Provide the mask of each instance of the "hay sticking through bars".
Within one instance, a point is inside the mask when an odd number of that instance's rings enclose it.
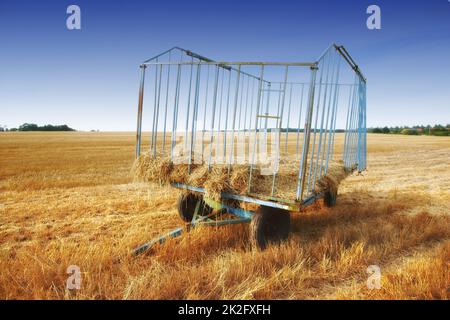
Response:
[[[174,155],[174,158],[177,159],[173,166],[172,172],[170,174],[170,182],[174,183],[189,184],[189,178],[196,170],[200,165],[192,163],[189,166],[189,159],[188,155],[178,154],[180,155]]]
[[[345,169],[342,161],[334,162],[330,163],[327,170],[327,174],[323,177],[321,179],[318,184],[319,190],[324,192],[328,191],[333,194],[337,194],[338,187],[342,180],[348,176],[351,173]]]
[[[191,169],[189,174],[189,164],[172,164],[169,159],[159,157],[155,158],[148,154],[144,154],[137,159],[133,166],[133,172],[136,180],[148,182],[153,182],[161,184],[180,183],[204,188],[206,197],[217,201],[221,201],[221,194],[225,192],[243,195],[247,195],[250,170],[249,165],[232,165],[229,173],[227,165],[212,165],[209,172],[207,164],[191,164]],[[299,164],[298,159],[284,159],[279,166],[275,182],[275,187],[272,195],[272,189],[273,175],[262,174],[259,167],[255,166],[252,171],[252,180],[251,195],[272,196],[292,200],[296,198]],[[321,192],[328,191],[335,193],[340,183],[351,171],[346,171],[342,161],[337,162],[330,162],[327,172],[327,175],[321,178],[316,185],[316,192]]]
[[[239,166],[234,166],[230,177],[230,184],[232,189],[238,191],[239,193],[243,193],[248,187],[248,183],[250,171],[250,169],[248,166],[238,165]]]
[[[228,172],[228,168],[225,166],[216,166],[212,167],[207,180],[204,185],[205,191],[205,196],[213,200],[220,201],[222,192],[229,192],[231,189],[229,183]]]
[[[201,165],[203,166],[198,166],[192,170],[190,175],[188,175],[187,180],[186,178],[188,184],[197,187],[203,187],[205,183],[208,179],[209,173],[208,166],[206,165]]]
[[[247,165],[236,165],[232,167],[230,179],[230,185],[232,190],[240,194],[244,194],[247,193],[250,174],[250,167]],[[260,180],[260,174],[259,169],[253,167],[252,174],[252,184],[258,183],[258,180]]]
[[[173,166],[173,169],[170,174],[170,182],[181,183],[186,183],[189,175],[189,168],[188,164],[178,164]]]
[[[153,182],[161,184],[166,184],[170,182],[170,173],[172,172],[173,166],[169,158],[154,157],[147,153],[141,155],[134,163],[132,169],[132,173],[134,176],[135,181],[149,182]]]
[[[147,170],[150,166],[150,158],[147,154],[143,154],[136,158],[132,166],[131,171],[131,175],[133,176],[134,180],[135,181],[144,182],[149,181],[148,178],[148,170]]]

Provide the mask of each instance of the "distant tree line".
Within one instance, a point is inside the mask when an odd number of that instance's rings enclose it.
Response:
[[[43,126],[38,126],[37,124],[29,123],[25,123],[16,128],[12,128],[8,130],[11,131],[76,131],[75,129],[71,128],[65,124],[63,125],[52,125],[48,124]]]
[[[425,126],[414,126],[410,127],[406,126],[386,127],[388,126],[382,127],[368,128],[368,132],[374,133],[387,134],[393,134],[416,135],[422,135],[445,136],[450,136],[450,123],[445,126],[441,125],[429,126],[431,125]]]

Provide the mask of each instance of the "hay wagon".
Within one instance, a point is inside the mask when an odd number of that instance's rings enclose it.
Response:
[[[155,244],[164,242],[167,238],[181,235],[184,230],[200,225],[215,226],[250,222],[252,243],[263,250],[269,243],[287,239],[290,228],[290,212],[299,212],[321,198],[326,206],[333,206],[336,201],[338,183],[348,174],[356,170],[360,172],[366,169],[366,80],[356,63],[344,47],[333,44],[315,62],[252,62],[216,61],[176,46],[142,63],[138,105],[135,174],[143,180],[169,184],[175,188],[183,190],[177,204],[179,215],[186,224],[137,248],[134,253],[143,252]],[[151,108],[144,121],[144,91]]]

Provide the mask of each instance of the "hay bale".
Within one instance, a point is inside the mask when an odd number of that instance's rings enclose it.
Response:
[[[169,158],[165,160],[161,161],[157,164],[155,166],[155,170],[158,170],[159,175],[158,182],[161,184],[166,184],[170,183],[170,175],[173,169],[173,165]]]
[[[230,185],[232,189],[233,190],[241,194],[245,192],[247,190],[250,171],[250,167],[243,165],[237,165],[232,167],[232,169],[230,177]]]
[[[135,180],[147,182],[153,182],[161,184],[181,183],[204,188],[206,197],[217,201],[221,201],[221,193],[226,192],[230,192],[243,195],[247,194],[250,169],[249,164],[243,165],[233,165],[228,173],[228,165],[213,165],[209,172],[207,164],[191,164],[191,170],[189,174],[189,165],[184,163],[178,164],[173,164],[168,157],[163,158],[159,156],[155,158],[151,155],[147,153],[142,155],[134,162],[132,170]],[[294,159],[286,159],[281,163],[277,173],[274,196],[286,199],[294,199],[296,195],[298,172],[298,160]],[[337,192],[338,185],[351,171],[346,171],[343,162],[330,162],[326,176],[322,177],[317,184],[316,191],[319,192],[329,191],[333,193]],[[258,167],[254,167],[252,173],[252,194],[267,195],[271,195],[272,191],[272,187],[273,175],[263,175]]]
[[[332,194],[337,194],[339,182],[333,177],[328,175],[326,176],[325,176],[320,180],[318,184],[319,190],[320,191],[326,192],[330,192]]]
[[[338,187],[342,180],[347,177],[350,172],[346,170],[342,161],[337,161],[339,162],[334,162],[330,163],[328,167],[326,176],[322,177],[318,184],[319,191],[325,192],[329,191],[333,194],[337,194]]]
[[[171,182],[180,183],[186,183],[189,175],[189,166],[186,164],[176,164],[178,165],[174,165],[174,167],[170,175],[170,180]]]
[[[173,163],[174,167],[170,175],[170,182],[177,183],[188,184],[190,176],[194,173],[193,172],[201,165],[197,164],[191,163],[191,165],[188,164],[190,160],[188,155],[180,153],[174,154]]]
[[[228,174],[228,168],[225,166],[215,166],[212,167],[207,180],[204,184],[205,192],[206,197],[216,201],[221,201],[221,193],[224,192],[230,191],[230,188]]]
[[[133,164],[132,171],[135,181],[149,182],[153,182],[161,184],[166,184],[170,182],[170,176],[173,166],[169,158],[165,158],[163,159],[159,157],[154,158],[153,156],[148,153],[145,153],[138,157]]]
[[[203,187],[203,186],[208,179],[209,173],[208,166],[206,165],[201,165],[199,166],[198,166],[192,170],[191,169],[191,173],[187,178],[187,183],[190,185],[198,187]]]
[[[135,159],[133,163],[131,170],[131,174],[133,177],[134,181],[145,182],[147,181],[146,170],[149,165],[150,159],[149,155],[148,154],[144,154]]]
[[[233,191],[240,194],[246,194],[248,189],[248,185],[250,176],[250,165],[236,165],[232,167],[230,179],[230,186]],[[254,167],[252,170],[252,183],[257,184],[261,182],[261,174],[258,168]]]

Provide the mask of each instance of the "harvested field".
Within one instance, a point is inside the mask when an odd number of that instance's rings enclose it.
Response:
[[[0,297],[4,299],[314,299],[448,299],[450,279],[450,137],[383,135],[368,134],[368,169],[360,175],[353,174],[341,182],[336,207],[326,208],[318,204],[302,214],[293,214],[293,231],[287,243],[260,251],[250,249],[246,225],[197,229],[181,239],[170,241],[150,255],[132,258],[129,253],[132,248],[158,235],[181,225],[175,206],[179,192],[167,186],[134,182],[130,174],[134,152],[134,133],[0,133]],[[82,273],[81,290],[66,290],[67,268],[70,264],[79,266]],[[367,289],[368,265],[378,265],[381,270],[381,289]],[[229,183],[245,184],[237,173]],[[342,148],[342,135],[337,134],[336,148]],[[200,172],[196,178],[200,182],[205,178]],[[294,137],[289,146],[295,146]]]

